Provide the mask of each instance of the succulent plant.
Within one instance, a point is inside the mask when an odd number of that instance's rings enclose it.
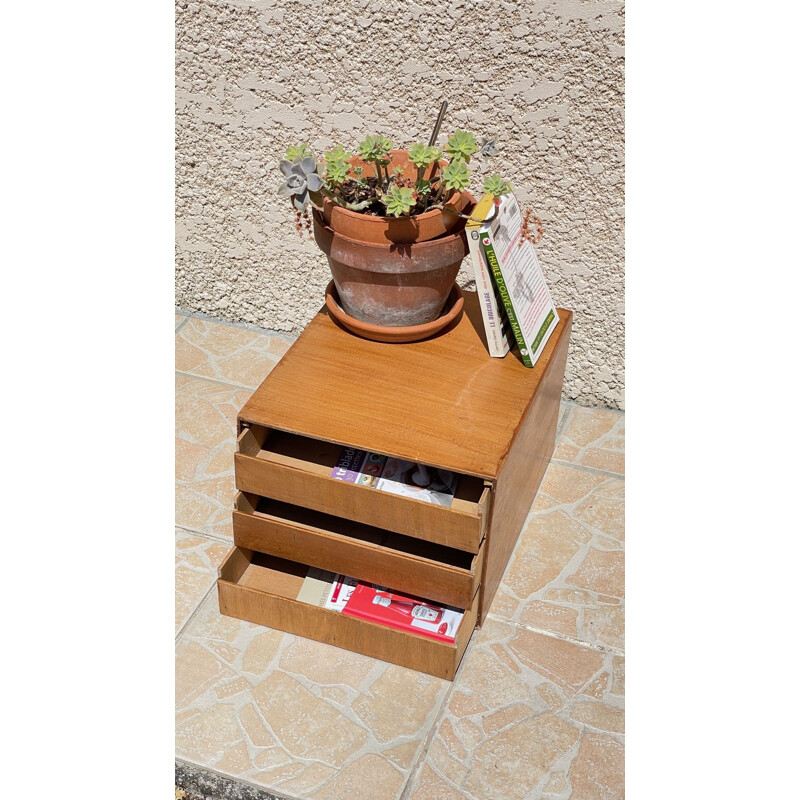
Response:
[[[492,194],[496,197],[510,193],[512,189],[510,182],[502,178],[499,174],[495,173],[484,180],[483,187],[483,191],[488,194]]]
[[[324,198],[351,211],[396,216],[422,213],[434,208],[446,208],[455,191],[464,191],[469,186],[470,172],[468,165],[473,154],[492,156],[497,152],[493,142],[484,138],[478,145],[472,133],[457,129],[449,138],[444,148],[416,142],[408,147],[408,163],[404,163],[405,168],[391,164],[392,141],[382,134],[368,136],[359,144],[356,152],[369,167],[351,165],[352,153],[339,144],[326,151],[318,164],[306,143],[289,147],[280,165],[285,181],[277,191],[290,198],[297,211],[304,212],[310,202],[321,208]],[[511,184],[495,173],[484,181],[483,190],[498,197],[511,191]],[[406,178],[410,165],[416,169],[416,178],[413,182]],[[441,167],[443,155],[451,163]],[[467,216],[456,210],[458,216]]]
[[[392,143],[389,139],[379,134],[375,136],[368,136],[364,141],[359,144],[359,153],[364,161],[369,162],[379,162],[388,161]]]
[[[341,145],[338,145],[331,150],[324,153],[325,169],[325,178],[328,183],[334,185],[339,185],[345,181],[349,174],[351,166],[349,160],[353,154],[344,149]]]
[[[478,146],[472,133],[466,132],[462,130],[456,130],[456,132],[450,136],[444,150],[450,155],[451,161],[462,161],[466,163],[470,162],[470,156],[478,150]]]
[[[315,159],[310,154],[293,163],[288,160],[280,160],[280,168],[286,180],[278,189],[279,194],[291,197],[295,208],[299,211],[304,211],[310,199],[309,192],[319,192],[323,185],[322,179],[317,173],[317,165]]]
[[[442,154],[439,148],[423,145],[425,144],[415,143],[409,149],[409,161],[418,169],[424,169],[430,164],[440,159]]]
[[[332,149],[324,153],[324,158],[326,162],[341,161],[348,161],[353,157],[353,153],[345,150],[345,149],[340,143]]]
[[[386,207],[387,215],[399,216],[409,213],[416,203],[416,198],[414,192],[409,188],[392,185],[387,193],[383,194],[382,201]]]
[[[350,164],[345,161],[334,161],[326,162],[325,178],[327,183],[334,185],[340,185],[347,179],[350,169]]]
[[[454,160],[443,169],[442,174],[442,185],[449,190],[454,189],[460,191],[466,188],[469,183],[469,170],[464,162],[459,160]]]
[[[313,155],[305,142],[300,144],[301,145],[288,147],[286,151],[286,159],[293,163],[307,157],[313,157]]]

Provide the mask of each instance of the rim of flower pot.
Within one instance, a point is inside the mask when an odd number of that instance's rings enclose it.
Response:
[[[407,217],[381,216],[365,214],[345,208],[332,202],[326,197],[323,198],[323,204],[332,206],[338,212],[358,219],[366,224],[375,224],[388,225],[398,221],[421,220],[419,221],[430,219],[439,214],[453,216],[457,216],[462,209],[466,201],[464,192],[457,192],[455,196],[458,201],[458,212],[445,209],[432,209],[421,214],[412,215]]]
[[[346,236],[325,223],[324,217],[319,209],[313,208],[312,213],[315,223],[332,236],[337,237],[347,242],[363,247],[381,250],[400,250],[404,248],[423,249],[427,247],[440,247],[459,238],[465,238],[465,230],[463,226],[459,226],[457,230],[433,239],[416,242],[404,243],[397,243],[389,241],[382,243],[371,242]]]

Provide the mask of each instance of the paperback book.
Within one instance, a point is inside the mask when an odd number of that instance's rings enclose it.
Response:
[[[458,475],[452,472],[353,448],[344,447],[341,452],[336,465],[331,473],[333,478],[430,503],[447,507],[451,506],[458,482]]]
[[[297,597],[298,600],[304,602],[334,611],[341,611],[349,599],[358,581],[352,578],[336,573],[312,567],[308,571]]]
[[[482,232],[481,244],[510,322],[525,367],[533,367],[559,320],[558,314],[545,281],[533,244],[522,237],[522,217],[518,203],[514,195],[510,193],[501,197],[497,215],[492,221],[487,230]]]
[[[486,193],[470,214],[471,218],[466,224],[466,232],[470,250],[470,260],[472,267],[486,335],[487,345],[490,356],[503,358],[509,351],[514,339],[504,305],[490,271],[481,244],[481,237],[489,228],[494,207],[494,196]]]

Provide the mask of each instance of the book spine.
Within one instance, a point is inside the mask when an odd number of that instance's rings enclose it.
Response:
[[[510,322],[512,332],[519,348],[521,357],[525,366],[529,368],[534,367],[531,359],[504,279],[494,249],[490,232],[486,231],[482,237],[482,243],[485,255],[493,276]]]
[[[489,354],[493,357],[503,357],[506,352],[502,344],[501,328],[502,320],[495,302],[490,276],[480,246],[481,231],[472,229],[469,233],[469,243],[472,266],[485,329]]]

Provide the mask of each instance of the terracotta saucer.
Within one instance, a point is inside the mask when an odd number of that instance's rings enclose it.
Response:
[[[431,322],[420,325],[404,327],[380,326],[360,321],[346,314],[340,305],[338,293],[334,281],[330,281],[326,289],[326,306],[333,317],[343,326],[353,333],[370,340],[389,343],[405,343],[423,340],[443,330],[460,315],[463,308],[464,301],[462,292],[458,285],[454,285],[439,317]]]

